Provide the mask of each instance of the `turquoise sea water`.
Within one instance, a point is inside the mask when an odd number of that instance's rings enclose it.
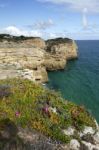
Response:
[[[64,71],[59,71],[49,72],[49,80],[48,87],[52,88],[53,89],[61,91],[62,95],[64,98],[74,102],[77,104],[84,105],[93,116],[95,116],[98,122],[99,122],[99,41],[76,41],[79,49],[79,59],[71,61],[69,61]]]

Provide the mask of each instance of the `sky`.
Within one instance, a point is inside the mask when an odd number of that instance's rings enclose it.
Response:
[[[77,40],[94,40],[99,39],[99,0],[0,0],[0,33],[5,33],[18,36],[20,35],[31,36],[41,37],[45,39],[61,37],[66,37],[71,38]]]

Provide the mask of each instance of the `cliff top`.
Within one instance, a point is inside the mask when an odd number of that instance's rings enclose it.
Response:
[[[46,41],[47,44],[52,46],[53,45],[61,44],[68,43],[72,43],[73,40],[68,38],[57,38],[55,39],[51,39]]]
[[[5,40],[9,42],[11,41],[14,42],[20,42],[26,40],[28,40],[33,39],[31,40],[36,39],[42,39],[39,37],[33,37],[19,36],[14,36],[7,34],[0,34],[0,41],[1,43],[4,39]]]
[[[38,37],[32,37],[18,36],[14,36],[7,34],[0,34],[0,48],[12,48],[10,47],[14,48],[18,47],[17,48],[23,47],[28,48],[31,47],[29,48],[36,47],[44,49],[45,47],[45,42],[42,38]]]
[[[42,86],[35,84],[32,82],[27,80],[17,79],[12,79],[10,80],[0,80],[0,136],[1,136],[5,126],[3,123],[9,118],[15,125],[24,128],[28,127],[29,128],[35,129],[45,135],[63,143],[67,143],[74,137],[67,135],[66,136],[63,132],[64,128],[66,130],[67,128],[72,126],[75,130],[76,131],[81,131],[84,127],[85,126],[90,126],[94,128],[96,128],[96,126],[94,120],[90,115],[85,109],[86,108],[78,106],[71,102],[64,100],[59,93],[54,92],[56,91],[51,91],[46,88],[43,88]]]
[[[0,42],[2,42],[4,40],[8,41],[9,43],[11,40],[12,42],[20,42],[26,40],[42,39],[40,37],[14,36],[13,35],[9,35],[9,34],[0,34]],[[69,39],[69,38],[55,38],[55,39],[50,39],[45,41],[48,44],[51,44],[51,45],[58,44],[58,43],[61,44],[61,43],[71,43],[72,42],[72,39]],[[42,40],[43,40],[43,39]]]

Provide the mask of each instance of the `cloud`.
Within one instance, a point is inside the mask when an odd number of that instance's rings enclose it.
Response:
[[[53,20],[51,19],[47,20],[49,21],[43,21],[37,22],[32,25],[28,25],[29,28],[31,29],[44,30],[45,30],[53,26],[54,24]]]
[[[39,30],[34,29],[36,30],[27,30],[19,29],[18,27],[14,26],[9,26],[5,28],[0,30],[0,34],[9,34],[15,36],[21,36],[21,35],[25,36],[40,37],[44,38],[45,39],[50,39],[60,37],[65,37],[66,36],[65,32],[58,33],[60,32],[56,33],[52,32],[47,32]]]
[[[23,35],[24,36],[29,36],[42,37],[42,33],[40,31],[36,30],[31,30],[31,31],[20,29],[15,26],[9,26],[3,29],[1,29],[0,33],[11,34],[9,35],[19,36]]]
[[[85,8],[89,11],[87,12],[95,13],[99,13],[99,0],[38,0],[36,1],[47,3],[49,2],[53,4],[59,4],[67,6],[66,7],[66,8],[77,11],[81,11]]]
[[[65,31],[64,30],[60,32],[53,32],[55,31],[49,32],[38,30],[31,30],[21,29],[15,26],[9,26],[5,28],[0,30],[0,33],[10,34],[11,35],[18,36],[22,35],[26,36],[39,37],[43,38],[44,39],[50,39],[60,37],[66,37],[74,39],[99,39],[99,26],[95,25],[91,25],[89,24],[86,30],[83,28],[75,29],[73,32]]]
[[[87,8],[85,8],[83,9],[83,13],[82,20],[84,29],[87,29],[88,27],[87,12],[88,11]]]

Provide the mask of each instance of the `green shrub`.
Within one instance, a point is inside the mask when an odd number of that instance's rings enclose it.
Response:
[[[6,87],[10,87],[10,92],[11,93],[6,96],[3,94],[0,98],[0,120],[8,118],[12,121],[18,126],[27,127],[35,129],[46,135],[51,137],[54,139],[67,143],[70,139],[71,138],[67,136],[62,133],[62,130],[68,128],[69,126],[73,126],[78,129],[78,128],[81,129],[86,125],[90,126],[95,127],[94,119],[89,115],[85,109],[72,103],[65,100],[61,97],[60,93],[43,88],[41,85],[38,85],[28,80],[18,79],[8,79],[6,80],[1,80],[0,83],[1,88],[3,84],[8,86]],[[56,112],[54,112],[49,108],[56,109]]]

